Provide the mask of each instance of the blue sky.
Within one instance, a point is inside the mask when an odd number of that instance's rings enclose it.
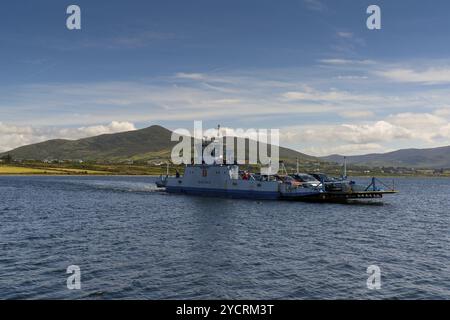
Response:
[[[192,128],[194,120],[203,120],[205,127],[223,126],[237,128],[280,128],[282,144],[315,155],[381,152],[410,147],[430,147],[450,144],[450,26],[448,1],[436,0],[429,3],[417,0],[401,1],[300,0],[294,1],[137,1],[65,1],[57,0],[29,1],[20,0],[1,4],[0,19],[0,151],[52,138],[78,138],[97,134],[130,130],[158,124],[171,128]],[[82,30],[70,31],[65,27],[66,9],[71,4],[80,5],[82,12]],[[371,4],[380,5],[382,14],[382,30],[368,30],[366,8]]]

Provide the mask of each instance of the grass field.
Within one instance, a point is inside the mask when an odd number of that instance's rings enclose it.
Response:
[[[22,174],[26,175],[31,174],[41,174],[58,175],[77,174],[81,175],[86,174],[86,175],[93,174],[97,175],[100,174],[110,174],[109,172],[105,171],[88,170],[82,169],[58,168],[47,167],[45,168],[35,168],[20,166],[0,165],[0,175],[5,175],[9,174],[14,175]]]
[[[19,167],[11,166],[7,166],[3,165],[1,166],[0,167],[0,174],[45,174],[48,172],[45,170],[30,168]]]
[[[158,175],[166,173],[166,166],[133,165],[115,164],[47,164],[39,162],[33,162],[31,163],[9,164],[0,164],[0,175],[31,175],[35,174],[46,175]],[[170,174],[175,174],[176,168],[172,166],[170,169]],[[178,167],[179,172],[183,172],[184,167]]]

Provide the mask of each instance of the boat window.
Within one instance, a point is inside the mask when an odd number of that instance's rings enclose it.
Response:
[[[295,178],[302,181],[303,182],[310,182],[317,181],[317,179],[310,175],[306,174],[297,174],[296,173]]]

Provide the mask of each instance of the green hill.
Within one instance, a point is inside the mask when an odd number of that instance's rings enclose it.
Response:
[[[20,147],[3,154],[9,154],[15,159],[25,159],[42,160],[49,159],[72,160],[100,160],[117,161],[135,158],[151,158],[160,154],[169,154],[172,147],[176,142],[170,142],[171,131],[159,126],[153,126],[143,129],[112,134],[107,134],[76,140],[66,140],[60,139],[52,140]]]
[[[450,146],[442,147],[423,149],[404,149],[386,153],[361,155],[355,156],[347,156],[347,161],[349,164],[360,165],[364,165],[374,167],[402,167],[425,168],[432,168],[436,169],[441,168],[450,168]],[[332,155],[321,158],[325,161],[334,162],[342,162],[344,156],[340,155]]]
[[[60,139],[52,140],[20,147],[0,155],[4,156],[9,153],[14,159],[31,160],[44,160],[49,159],[95,161],[104,161],[119,162],[127,160],[132,160],[136,161],[140,160],[145,161],[157,159],[168,159],[174,145],[179,142],[171,142],[171,131],[160,126],[155,125],[143,129],[112,134],[107,134],[76,140],[68,140]],[[321,160],[290,149],[281,147],[280,150],[280,158],[290,163],[294,162],[297,157],[302,161],[316,162]]]

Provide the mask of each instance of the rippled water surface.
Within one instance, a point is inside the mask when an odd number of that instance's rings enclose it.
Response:
[[[383,205],[352,205],[236,200],[169,195],[157,190],[150,177],[35,177],[0,177],[0,298],[100,299],[119,298],[153,299],[194,298],[264,299],[347,298],[359,299],[400,298],[450,298],[450,179],[396,179],[399,194],[385,198]],[[68,290],[66,286],[66,268],[70,265],[80,265],[82,290]],[[368,290],[366,268],[373,264],[380,266],[382,285],[380,290]]]

